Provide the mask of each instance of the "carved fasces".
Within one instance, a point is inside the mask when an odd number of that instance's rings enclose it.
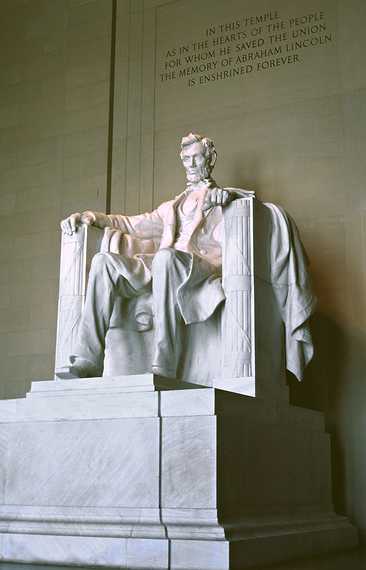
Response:
[[[55,376],[66,371],[70,364],[69,359],[76,341],[77,329],[85,299],[88,272],[92,257],[99,249],[99,243],[103,233],[96,228],[86,225],[78,227],[78,231],[70,235],[62,233],[61,240],[61,248],[59,294],[57,326],[55,372]]]
[[[254,366],[254,296],[253,273],[253,198],[242,198],[234,201],[224,209],[225,231],[225,237],[223,251],[223,286],[226,297],[222,326],[223,366],[223,378],[235,379],[253,377],[255,373]]]

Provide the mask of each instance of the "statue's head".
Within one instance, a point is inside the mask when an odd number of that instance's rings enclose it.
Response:
[[[180,156],[184,167],[186,171],[187,181],[193,183],[209,178],[216,161],[217,155],[214,144],[212,140],[198,134],[190,133],[181,140],[181,151]]]

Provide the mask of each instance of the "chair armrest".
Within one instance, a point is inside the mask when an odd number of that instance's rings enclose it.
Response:
[[[223,286],[226,298],[222,322],[223,378],[236,380],[245,379],[254,386],[253,376],[255,372],[254,349],[254,289],[253,258],[254,254],[253,243],[253,205],[254,197],[236,199],[224,209],[224,219],[223,272]],[[253,395],[250,388],[249,393]]]
[[[85,299],[88,272],[92,258],[100,249],[100,245],[103,237],[103,231],[95,227],[87,225],[82,225],[77,232],[71,235],[61,234],[61,250],[58,305],[55,366],[55,378],[67,377],[69,365],[69,355],[73,353],[73,348],[76,341],[77,329]]]

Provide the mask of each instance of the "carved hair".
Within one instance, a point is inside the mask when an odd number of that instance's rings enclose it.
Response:
[[[201,143],[203,147],[205,156],[209,159],[209,163],[211,170],[216,162],[217,155],[215,147],[213,140],[203,136],[196,133],[189,133],[188,135],[182,138],[181,143],[181,151],[180,156],[183,160],[183,153],[184,149],[195,143]]]

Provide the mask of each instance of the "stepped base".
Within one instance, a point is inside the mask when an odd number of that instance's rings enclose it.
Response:
[[[10,533],[2,535],[0,560],[9,562],[70,565],[152,570],[239,570],[283,561],[328,553],[355,547],[357,542],[354,528],[345,522],[335,522],[328,528],[315,528],[301,531],[297,528],[278,529],[272,533],[234,541],[222,540],[183,540],[122,538],[104,537],[15,534]]]
[[[290,406],[282,402],[271,403],[215,389],[155,390],[152,375],[34,382],[27,398],[0,402],[0,439],[4,457],[0,471],[0,561],[69,565],[123,567],[131,569],[218,570],[241,569],[288,559],[315,555],[357,546],[357,534],[346,518],[335,515],[331,504],[329,438],[324,432],[322,414]]]

